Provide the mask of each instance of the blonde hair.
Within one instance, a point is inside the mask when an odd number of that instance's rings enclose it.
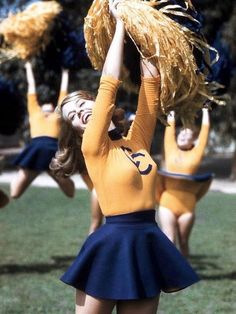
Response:
[[[65,176],[70,176],[76,172],[82,173],[87,172],[83,156],[81,149],[82,138],[78,135],[78,131],[72,128],[72,127],[66,120],[61,120],[61,127],[59,136],[58,141],[58,150],[55,156],[50,163],[49,167],[55,175],[60,176],[67,177]]]
[[[89,92],[84,90],[79,90],[74,92],[73,92],[69,94],[63,99],[61,103],[59,103],[55,109],[57,113],[62,114],[62,107],[66,104],[70,102],[77,102],[79,99],[90,100],[94,101],[96,97]]]
[[[194,48],[205,52],[206,60],[209,55],[210,46],[202,38],[176,22],[166,15],[167,12],[174,15],[179,15],[177,6],[168,5],[158,10],[153,7],[161,3],[165,3],[166,0],[161,1],[154,0],[150,1],[132,0],[125,0],[121,2],[117,8],[119,14],[125,25],[126,32],[137,48],[142,58],[148,59],[152,58],[154,62],[159,69],[161,78],[160,115],[167,115],[170,111],[174,109],[177,115],[181,117],[185,124],[191,124],[194,120],[197,111],[201,108],[206,99],[217,101],[211,94],[210,87],[205,81],[206,77],[203,73],[199,72],[193,53]],[[94,0],[85,19],[84,30],[87,52],[94,68],[101,70],[103,66],[107,53],[115,31],[115,22],[109,11],[109,0]],[[127,69],[123,68],[124,75],[123,80],[127,82],[130,76]],[[192,7],[191,1],[185,0],[186,8]],[[183,12],[183,16],[193,19],[189,14]]]
[[[76,172],[82,173],[87,172],[83,155],[81,150],[82,138],[77,130],[72,127],[71,123],[67,121],[62,118],[62,109],[64,105],[68,103],[73,101],[75,102],[82,98],[86,100],[93,100],[96,98],[87,91],[79,90],[80,91],[73,92],[67,95],[60,104],[56,107],[55,111],[60,115],[61,122],[60,133],[58,139],[58,150],[55,156],[52,160],[49,167],[56,175],[61,176],[70,176]]]
[[[4,44],[0,51],[0,62],[16,57],[25,60],[35,55],[39,50],[41,48],[46,46],[50,39],[50,30],[55,17],[61,12],[62,8],[56,1],[39,1],[29,5],[24,11],[15,14],[11,14],[0,23],[0,34],[2,34],[4,38]]]
[[[69,121],[64,120],[62,117],[62,110],[63,106],[70,102],[76,102],[80,99],[89,100],[95,100],[95,98],[92,94],[88,92],[83,90],[78,90],[80,91],[73,92],[67,95],[63,100],[56,108],[56,112],[60,115],[61,122],[60,135],[59,133],[58,144],[59,148],[55,156],[52,160],[49,167],[56,175],[61,176],[69,176],[77,172],[83,173],[87,171],[83,155],[81,149],[82,139],[82,135],[80,135],[78,130],[74,129]],[[124,129],[124,110],[120,108],[116,108],[113,113],[113,121],[115,125],[121,133]]]

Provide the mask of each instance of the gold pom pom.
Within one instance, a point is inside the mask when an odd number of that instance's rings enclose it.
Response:
[[[120,16],[124,22],[126,31],[129,36],[136,46],[142,58],[152,58],[159,69],[161,77],[161,94],[160,103],[161,103],[159,115],[167,115],[170,111],[174,109],[177,115],[180,116],[185,124],[189,124],[193,122],[197,111],[201,108],[206,100],[215,98],[211,94],[209,87],[205,82],[205,74],[199,72],[193,53],[194,48],[204,52],[207,56],[210,48],[205,40],[168,17],[164,12],[171,10],[171,14],[175,14],[175,10],[175,6],[166,6],[165,8],[158,10],[153,7],[158,4],[166,2],[166,0],[157,1],[127,0],[123,0],[119,5],[117,9]],[[92,64],[95,69],[101,70],[103,66],[115,29],[115,22],[109,11],[109,0],[94,0],[85,19],[84,30],[87,52]],[[123,69],[125,75],[122,79],[126,82],[125,86],[131,86],[128,81],[127,69]],[[185,0],[186,8],[193,9],[191,1]],[[192,19],[194,18],[183,11],[182,16]],[[180,14],[176,9],[176,15]]]
[[[0,23],[0,32],[4,37],[4,46],[0,50],[0,60],[9,59],[15,57],[25,60],[33,56],[50,41],[50,30],[55,17],[61,12],[62,8],[56,1],[38,1],[28,6],[24,11],[14,14],[9,14],[9,16]]]

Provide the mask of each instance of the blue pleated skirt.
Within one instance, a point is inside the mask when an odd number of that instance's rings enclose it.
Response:
[[[31,140],[31,141],[17,157],[13,160],[13,164],[22,168],[39,171],[45,171],[49,170],[49,165],[56,152],[58,148],[58,140],[55,138],[50,137],[46,136],[39,136],[41,137],[36,137]]]
[[[75,260],[61,278],[63,282],[96,298],[118,300],[130,300],[156,297],[161,291],[168,292],[174,292],[184,288],[193,284],[200,279],[186,260],[159,228],[155,220],[155,210],[146,210],[138,212],[121,215],[106,217],[106,223],[87,238]]]
[[[189,175],[178,173],[169,172],[164,170],[158,170],[158,173],[161,175],[168,177],[172,177],[176,179],[184,179],[190,181],[201,182],[205,182],[213,179],[214,175],[214,173],[207,173],[199,174]]]

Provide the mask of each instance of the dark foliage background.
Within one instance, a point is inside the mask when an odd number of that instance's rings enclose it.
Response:
[[[82,29],[83,25],[83,20],[92,2],[91,0],[58,0],[63,8],[63,12],[57,20],[52,31],[52,39],[50,44],[34,58],[33,62],[36,76],[38,96],[41,103],[48,101],[52,101],[56,104],[60,82],[61,67],[64,66],[70,69],[70,91],[80,88],[96,91],[98,84],[99,74],[92,70],[84,49],[84,42]],[[236,77],[235,73],[236,61],[236,40],[234,35],[236,32],[236,6],[235,1],[229,0],[193,0],[192,2],[201,13],[203,26],[203,32],[210,44],[218,48],[221,56],[219,63],[213,69],[212,78],[225,85],[224,89],[220,90],[221,95],[225,93],[230,95],[231,99],[225,107],[214,106],[211,114],[213,129],[214,127],[223,142],[232,137],[236,138]],[[0,65],[0,79],[10,81],[16,86],[17,92],[25,104],[26,87],[25,74],[22,61],[18,60],[11,60]],[[0,17],[4,17],[7,13],[34,1],[14,0],[3,0],[0,4]],[[136,96],[120,89],[119,96],[119,101],[122,107],[129,110],[134,111]],[[163,131],[163,126],[158,125],[158,132],[160,136],[156,143],[161,141],[161,135]],[[5,100],[3,101],[0,93],[0,107],[8,106]],[[154,150],[158,150],[160,145],[154,144]]]

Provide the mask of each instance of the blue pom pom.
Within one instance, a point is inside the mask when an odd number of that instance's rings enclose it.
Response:
[[[51,40],[48,45],[40,55],[46,67],[51,68],[64,68],[77,70],[83,68],[91,68],[91,64],[86,52],[85,45],[85,41],[82,27],[78,29],[69,19],[65,12],[61,12],[55,20],[54,25],[51,31]]]
[[[65,68],[81,69],[82,68],[91,68],[91,64],[85,49],[85,42],[83,30],[81,27],[78,31],[73,30],[69,33],[67,38],[68,40],[67,44],[64,50],[62,50],[61,59],[62,57],[62,66]]]
[[[24,119],[26,113],[25,106],[23,101],[23,97],[21,96],[13,83],[4,79],[3,77],[0,77],[0,133],[4,135],[13,135],[20,126]]]
[[[1,0],[0,7],[0,18],[5,18],[10,14],[8,13],[15,14],[20,11],[24,10],[29,4],[40,1],[38,0],[27,0],[23,4],[21,0]]]
[[[211,81],[215,81],[223,85],[224,85],[224,91],[226,91],[230,84],[230,81],[233,74],[233,61],[230,53],[230,49],[228,45],[222,41],[221,35],[222,34],[218,33],[212,45],[218,52],[219,54],[219,59],[216,63],[212,65],[210,75],[209,73],[208,79]],[[213,52],[212,54],[212,60],[214,57]]]
[[[156,9],[160,9],[166,6],[171,5],[176,5],[179,7],[174,10],[185,14],[191,15],[190,16],[195,19],[195,21],[183,16],[180,16],[169,13],[165,13],[165,14],[176,22],[192,31],[192,32],[200,34],[202,27],[204,18],[203,17],[200,13],[195,10],[188,8],[186,10],[186,6],[184,0],[170,0],[166,2],[158,5]]]

